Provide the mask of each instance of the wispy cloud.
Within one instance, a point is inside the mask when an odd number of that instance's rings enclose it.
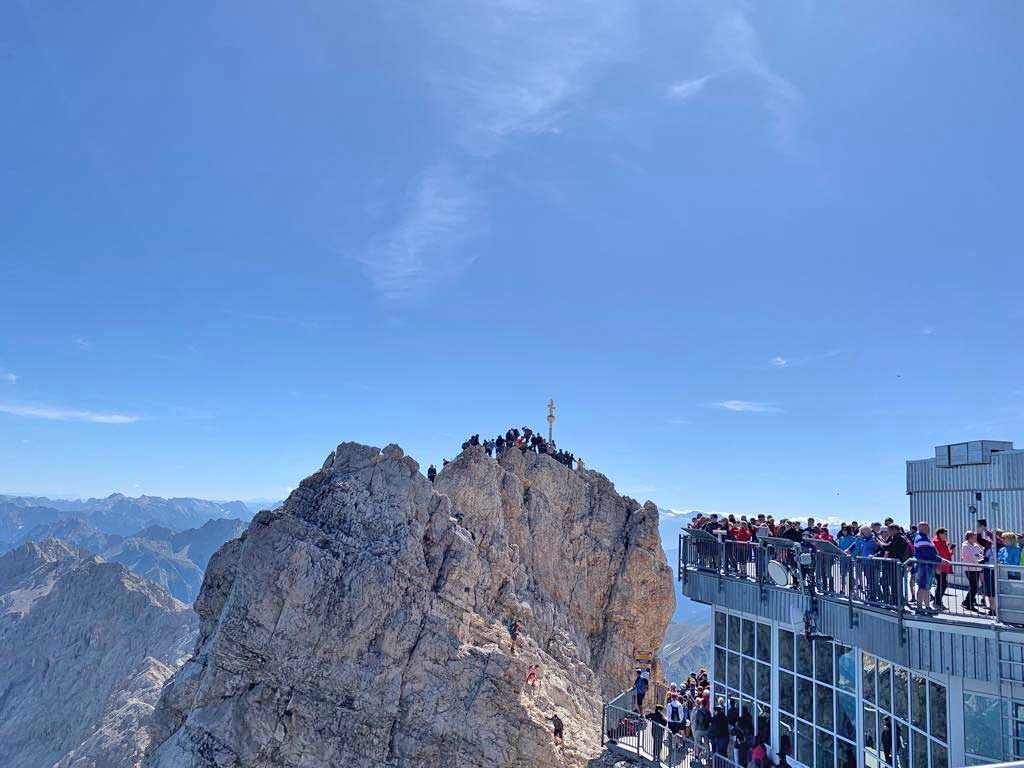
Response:
[[[771,67],[763,55],[758,34],[745,10],[740,8],[734,8],[724,12],[716,25],[711,42],[712,54],[725,68],[743,72],[754,78],[761,86],[762,104],[769,117],[769,127],[777,147],[782,151],[788,153],[795,151],[797,134],[804,100],[800,90]]]
[[[81,337],[73,337],[72,342],[78,349],[83,350],[89,349],[92,345],[90,341]]]
[[[730,8],[721,12],[713,28],[708,48],[714,71],[706,75],[681,81],[668,87],[666,95],[670,99],[685,100],[697,95],[714,79],[732,80],[736,77],[748,77],[758,84],[763,109],[768,117],[768,126],[776,147],[785,154],[794,154],[797,146],[797,135],[802,113],[804,97],[797,87],[771,67],[762,53],[759,36],[744,8]]]
[[[12,384],[17,382],[19,377],[15,374],[11,372],[0,372],[0,380],[7,382]]]
[[[678,82],[669,86],[667,90],[667,95],[670,99],[682,101],[697,96],[716,75],[710,74],[704,76]]]
[[[557,4],[538,0],[482,0],[471,5],[443,0],[414,14],[417,44],[423,47],[421,75],[428,93],[448,123],[448,143],[439,150],[449,163],[424,171],[390,223],[381,215],[385,209],[378,189],[367,212],[378,220],[377,234],[355,256],[378,292],[387,300],[397,302],[423,295],[426,289],[452,279],[473,262],[477,254],[467,251],[466,242],[487,227],[482,218],[486,200],[473,181],[484,175],[489,160],[520,138],[559,131],[563,122],[609,63],[626,50],[633,12],[626,0],[566,0]]]
[[[920,329],[920,335],[932,335],[935,331],[935,326],[931,325],[927,325]]]
[[[769,361],[772,366],[781,368],[782,367],[787,367],[788,363],[787,359],[780,356],[775,356]]]
[[[740,400],[727,400],[715,403],[715,407],[734,412],[745,412],[768,413],[781,412],[782,410],[777,404],[768,402],[763,402]]]
[[[394,225],[372,241],[365,249],[353,255],[362,265],[364,272],[384,298],[393,301],[420,297],[427,287],[461,272],[472,263],[476,254],[465,247],[468,239],[482,228],[479,203],[473,189],[462,179],[445,166],[440,166],[419,178],[411,192],[409,206]]]
[[[481,0],[471,5],[429,6],[422,18],[423,34],[439,55],[428,57],[434,63],[424,74],[433,92],[455,121],[454,136],[462,147],[476,156],[487,156],[499,151],[507,138],[519,134],[535,134],[554,131],[571,108],[570,102],[581,95],[624,47],[629,35],[631,10],[624,0],[565,0],[556,4],[540,0]]]
[[[141,421],[144,417],[112,413],[106,413],[57,407],[21,404],[0,403],[0,413],[16,416],[56,421],[75,422],[84,422],[108,424],[126,424]]]

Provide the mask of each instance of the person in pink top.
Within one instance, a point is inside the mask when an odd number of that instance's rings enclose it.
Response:
[[[960,548],[960,560],[964,565],[964,570],[968,580],[968,593],[961,605],[967,610],[976,611],[977,607],[975,603],[982,569],[979,564],[984,559],[985,553],[984,547],[978,544],[976,532],[968,531]]]

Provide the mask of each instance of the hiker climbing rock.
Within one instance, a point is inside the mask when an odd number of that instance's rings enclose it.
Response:
[[[508,629],[511,639],[511,653],[516,654],[518,637],[522,629],[522,623],[517,619],[510,624]]]
[[[559,746],[564,746],[564,726],[562,721],[556,714],[552,714],[548,719],[553,723],[553,735],[556,742]]]
[[[434,483],[437,473],[436,467],[432,463],[427,470],[427,477],[430,482]]]
[[[527,685],[531,687],[531,688],[535,688],[537,684],[538,666],[536,665],[530,665],[527,672],[526,681]]]

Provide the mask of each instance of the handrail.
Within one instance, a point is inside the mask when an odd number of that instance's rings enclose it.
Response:
[[[800,543],[785,539],[735,541],[687,530],[679,535],[679,580],[687,581],[687,572],[700,571],[715,574],[721,590],[726,580],[753,581],[763,590],[768,587],[792,588],[810,596],[843,602],[851,609],[858,604],[888,611],[903,617],[908,612],[957,618],[985,619],[1004,624],[1024,626],[1024,564],[966,563],[944,559],[933,561],[912,557],[902,561],[894,557],[849,555],[832,547],[807,547],[815,541],[807,539]],[[772,560],[780,564],[788,575],[785,583],[779,584],[768,571]],[[921,592],[921,582],[930,585],[928,596]]]

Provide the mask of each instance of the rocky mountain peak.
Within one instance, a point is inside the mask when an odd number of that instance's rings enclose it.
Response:
[[[468,448],[431,483],[396,444],[384,449],[344,442],[273,512],[260,512],[240,539],[229,542],[212,557],[196,608],[202,622],[195,655],[167,684],[156,712],[147,766],[423,766],[582,766],[596,752],[602,699],[629,683],[634,651],[656,649],[673,610],[673,584],[658,540],[658,509],[617,495],[606,477],[594,471],[576,472],[546,456],[510,451],[497,462],[478,448]],[[547,718],[556,713],[565,724],[567,748],[555,747]],[[539,686],[525,686],[527,667],[540,665]],[[523,622],[514,653],[508,625]]]

